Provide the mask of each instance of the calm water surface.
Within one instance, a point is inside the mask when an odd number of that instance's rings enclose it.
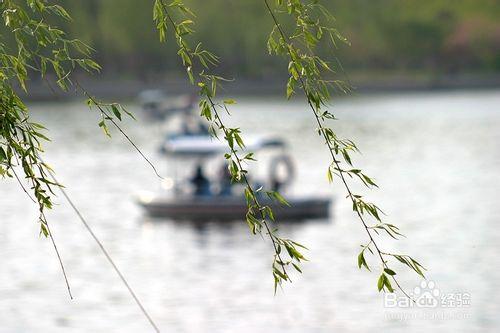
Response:
[[[148,167],[117,133],[111,141],[101,135],[96,114],[88,111],[83,104],[32,104],[33,115],[48,126],[53,143],[47,145],[46,159],[53,165],[68,191],[102,240],[164,332],[330,332],[403,331],[497,332],[500,328],[500,270],[499,266],[500,242],[498,195],[500,188],[500,91],[466,92],[461,91],[356,97],[338,101],[333,110],[341,121],[333,123],[336,129],[354,139],[364,152],[355,161],[379,182],[381,189],[368,193],[368,198],[380,204],[388,214],[386,221],[400,226],[408,238],[398,242],[385,241],[383,247],[415,255],[428,269],[428,278],[434,282],[441,295],[470,294],[471,306],[428,309],[383,308],[383,295],[376,291],[376,273],[359,272],[355,263],[360,244],[366,241],[364,232],[354,217],[338,183],[331,186],[326,181],[327,153],[315,131],[310,113],[299,103],[283,103],[277,100],[241,99],[228,122],[242,127],[245,132],[283,135],[290,142],[297,164],[298,176],[291,193],[331,196],[336,199],[331,220],[282,225],[282,233],[307,245],[310,262],[304,265],[304,272],[274,297],[270,267],[272,251],[268,242],[250,235],[245,223],[195,225],[170,221],[158,222],[145,217],[133,199],[136,192],[159,189],[159,182]],[[0,182],[0,252],[2,260],[0,271],[0,332],[142,332],[150,328],[90,237],[62,198],[49,216],[71,283],[75,300],[69,300],[50,241],[38,237],[35,207],[12,180]],[[161,126],[140,121],[125,125],[132,137],[164,172],[166,163],[154,153],[162,134]],[[411,291],[421,282],[417,276],[399,268],[401,282]],[[371,257],[374,268],[379,264]]]

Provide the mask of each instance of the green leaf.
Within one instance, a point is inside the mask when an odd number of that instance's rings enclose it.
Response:
[[[276,200],[276,201],[285,206],[291,207],[290,206],[290,205],[287,201],[279,192],[273,191],[267,191],[266,193],[270,199]]]
[[[99,127],[101,127],[106,136],[111,137],[110,133],[109,132],[108,128],[104,120],[103,120],[98,123]]]
[[[40,226],[40,230],[41,234],[42,234],[46,237],[50,236],[49,235],[49,232],[45,223],[46,222],[41,221]]]
[[[254,155],[254,153],[249,153],[245,155],[243,159],[246,160],[255,161],[257,160],[253,157]]]
[[[71,17],[68,13],[62,6],[58,5],[53,5],[48,8],[52,8],[53,11],[59,16],[63,18],[68,21],[71,21]]]
[[[273,211],[269,206],[265,206],[264,208],[263,206],[263,211],[265,215],[266,216],[267,216],[273,221],[275,221],[275,219]]]
[[[386,277],[385,276],[384,283],[385,287],[389,290],[388,291],[392,293],[393,291],[394,293],[394,290],[388,278]]]
[[[333,174],[330,168],[328,168],[327,173],[327,178],[329,183],[332,183],[333,181]]]
[[[294,93],[294,87],[296,80],[292,77],[291,76],[287,84],[286,89],[286,95],[287,99],[290,99]]]
[[[385,274],[381,274],[378,280],[377,286],[379,293],[382,290],[385,284],[385,280],[386,278]]]
[[[3,148],[1,146],[0,149],[0,162],[1,162],[7,159],[7,156]]]
[[[274,273],[280,277],[282,279],[286,281],[288,279],[287,275],[286,275],[279,270],[278,268],[274,267]]]
[[[360,252],[358,256],[358,267],[360,270],[363,265],[369,272],[370,270],[364,257],[364,250]]]
[[[113,113],[116,117],[117,118],[121,121],[122,120],[120,111],[119,111],[117,106],[114,104],[112,104],[111,107]]]

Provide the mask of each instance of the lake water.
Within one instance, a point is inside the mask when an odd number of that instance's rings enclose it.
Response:
[[[384,249],[413,255],[426,266],[428,278],[448,301],[436,308],[384,308],[384,296],[376,290],[378,261],[370,257],[373,273],[358,270],[356,259],[360,244],[366,242],[365,232],[355,217],[339,183],[329,185],[326,179],[328,153],[315,132],[311,114],[303,104],[270,99],[246,98],[240,100],[227,123],[240,125],[245,133],[280,134],[290,143],[298,172],[292,194],[332,196],[335,201],[331,220],[281,225],[281,233],[310,247],[303,275],[296,277],[274,296],[270,267],[272,251],[268,242],[250,234],[245,223],[195,225],[170,221],[157,222],[146,217],[134,201],[134,195],[142,190],[158,190],[159,181],[144,162],[116,132],[111,141],[100,134],[97,114],[87,110],[84,103],[31,105],[34,117],[47,125],[53,142],[46,146],[46,160],[51,163],[67,190],[105,245],[153,317],[164,332],[398,332],[446,331],[461,332],[498,332],[500,328],[500,227],[499,199],[500,185],[500,91],[459,91],[354,97],[338,100],[332,110],[340,120],[333,123],[338,132],[355,140],[363,152],[354,160],[381,185],[375,192],[358,188],[387,212],[386,222],[397,224],[408,237],[399,241],[383,240]],[[91,238],[63,199],[48,216],[68,273],[75,299],[70,301],[50,241],[38,236],[35,207],[12,179],[0,182],[0,253],[2,260],[0,271],[0,332],[143,332],[151,329]],[[155,153],[162,135],[161,126],[139,120],[123,125],[135,141],[164,172],[166,163]],[[395,265],[402,284],[411,292],[421,280],[405,268]],[[470,298],[470,305],[463,304],[459,297]]]

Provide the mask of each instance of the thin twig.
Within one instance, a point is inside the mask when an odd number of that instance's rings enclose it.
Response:
[[[145,155],[141,150],[128,135],[101,106],[99,102],[80,84],[78,80],[75,79],[75,84],[79,87],[86,97],[90,99],[95,106],[99,109],[102,114],[106,116],[106,119],[112,122],[112,123],[126,139],[132,146],[151,167],[158,178],[163,179],[163,178],[158,172],[154,165]]]
[[[102,243],[92,229],[82,214],[71,199],[67,193],[63,188],[59,186],[58,188],[63,195],[86,229],[97,244],[104,255],[122,282],[123,283],[134,300],[155,331],[160,333],[160,330],[146,310],[134,291],[127,281]],[[59,184],[59,183],[54,174],[50,169],[49,174],[52,179],[55,183]]]
[[[12,167],[11,170],[13,173],[18,183],[22,189],[26,194],[31,201],[35,203],[38,203],[35,200],[29,193],[26,189],[24,185],[21,181],[19,177],[15,171],[14,167]]]
[[[70,198],[62,186],[59,185],[58,188],[79,218],[91,236],[98,245],[102,252],[117,274],[142,312],[156,332],[160,332],[160,331],[150,315],[148,313],[137,296],[101,242],[76,206]],[[125,137],[129,142],[149,164],[151,166],[158,177],[162,178],[157,172],[155,167],[130,138],[113,120],[112,122],[116,127]],[[93,99],[94,104],[96,104],[101,112],[110,118],[107,114],[98,104],[88,92],[81,86],[77,80],[75,80],[76,84],[84,93],[87,97]],[[46,224],[47,228],[54,247],[58,256],[65,278],[66,276],[63,264],[61,260],[55,243],[48,226],[47,221]],[[60,184],[56,178],[52,170],[49,167],[48,171],[50,176],[54,183]],[[57,95],[56,91],[48,80],[44,77],[45,80],[53,94]],[[42,158],[38,156],[44,165],[45,163]],[[67,282],[68,289],[69,291],[69,285]]]
[[[59,252],[51,230],[49,226],[49,224],[46,218],[44,213],[42,211],[41,215],[43,216],[43,221],[40,223],[44,223],[46,228],[47,228],[48,234],[59,261],[60,266],[62,271],[70,298],[73,299],[71,289],[62,259]]]
[[[50,239],[58,259],[59,264],[61,268],[70,299],[73,299],[73,296],[71,290],[70,284],[66,273],[64,264],[50,228],[47,220],[43,211],[43,205],[39,204],[40,214],[40,223],[43,223],[47,229],[48,233]],[[37,203],[25,188],[15,170],[13,166],[10,170],[12,171],[18,183],[24,192],[25,192],[29,199],[35,203]]]

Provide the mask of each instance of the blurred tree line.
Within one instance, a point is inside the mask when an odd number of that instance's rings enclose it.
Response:
[[[329,0],[323,2],[337,16],[337,27],[351,42],[352,46],[340,45],[335,52],[349,72],[363,71],[369,73],[384,71],[421,71],[446,74],[455,73],[500,72],[500,0]],[[71,34],[89,42],[97,51],[96,58],[104,66],[106,74],[114,75],[128,74],[144,78],[180,71],[173,43],[170,49],[160,45],[152,19],[151,1],[131,0],[60,0],[75,20],[66,27]],[[252,78],[265,78],[284,72],[278,60],[267,55],[266,38],[273,25],[266,13],[262,1],[254,0],[185,0],[199,14],[195,21],[198,39],[207,47],[222,57],[223,63],[221,70],[225,75]],[[333,52],[325,47],[323,53]]]

